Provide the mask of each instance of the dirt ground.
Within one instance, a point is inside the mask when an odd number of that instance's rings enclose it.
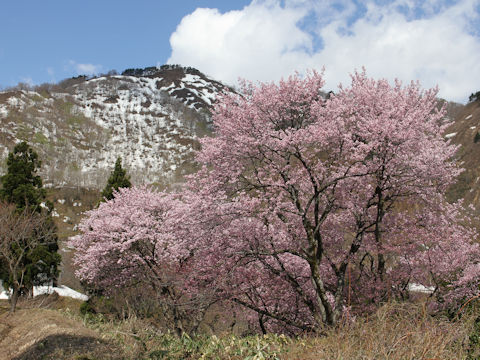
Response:
[[[81,360],[96,359],[123,359],[115,345],[100,338],[99,334],[54,309],[59,305],[54,301],[50,303],[44,298],[45,308],[36,308],[37,304],[21,304],[18,310],[12,314],[8,312],[8,301],[0,301],[0,360],[71,359]]]

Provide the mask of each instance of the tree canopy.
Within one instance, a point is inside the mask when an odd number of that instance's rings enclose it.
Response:
[[[138,298],[152,294],[156,303],[160,306],[165,317],[169,319],[178,334],[195,331],[206,310],[216,299],[200,286],[192,270],[194,266],[186,248],[178,248],[172,235],[172,220],[176,217],[172,210],[179,204],[174,196],[149,189],[134,188],[120,188],[114,199],[100,203],[99,207],[90,211],[79,225],[82,235],[72,238],[71,244],[76,250],[74,261],[77,267],[76,275],[82,280],[109,294],[116,292],[120,289],[139,288],[143,290],[135,294]]]
[[[472,102],[480,100],[480,91],[475,92],[477,93],[472,93],[469,97],[469,102]]]

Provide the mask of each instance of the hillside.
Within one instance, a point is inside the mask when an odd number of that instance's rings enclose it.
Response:
[[[455,122],[447,131],[445,138],[450,140],[455,144],[460,145],[460,149],[457,153],[457,157],[465,171],[460,175],[456,185],[452,190],[450,194],[451,201],[463,198],[467,204],[473,204],[480,212],[480,101],[474,101],[462,107],[455,118]]]
[[[99,358],[104,359],[119,359],[124,357],[120,355],[118,347],[110,341],[106,341],[96,332],[86,327],[80,322],[66,316],[56,308],[68,306],[78,309],[79,303],[73,300],[67,301],[51,295],[32,302],[13,314],[7,313],[4,303],[0,300],[0,348],[0,360],[21,359],[77,359],[81,353],[83,359]],[[35,322],[36,326],[32,329],[31,322]]]
[[[163,185],[179,182],[185,174],[192,171],[193,150],[198,146],[197,138],[210,133],[210,108],[217,95],[223,91],[231,91],[225,85],[210,79],[195,69],[176,66],[164,66],[160,68],[130,69],[119,75],[107,75],[89,79],[83,76],[66,80],[57,85],[38,86],[35,90],[19,90],[0,92],[0,161],[4,167],[3,161],[15,142],[22,139],[31,143],[43,161],[42,176],[51,187],[72,186],[101,189],[117,156],[121,157],[135,184],[152,183]]]
[[[134,184],[153,183],[162,186],[171,186],[182,181],[183,176],[194,170],[193,154],[199,143],[198,138],[212,134],[210,114],[212,104],[220,92],[232,90],[193,69],[169,66],[161,68],[129,69],[120,74],[111,74],[95,78],[77,77],[55,85],[38,87],[33,90],[19,89],[0,93],[1,147],[4,158],[17,140],[28,140],[44,160],[43,177],[48,187],[48,197],[55,205],[54,217],[59,228],[63,263],[60,283],[76,288],[81,287],[73,275],[71,260],[73,250],[65,246],[65,240],[77,233],[77,225],[85,211],[95,206],[102,188],[117,156],[121,156]],[[351,322],[342,322],[338,328],[323,331],[321,336],[301,336],[296,339],[275,335],[250,335],[255,330],[239,327],[235,313],[233,321],[225,321],[223,315],[232,314],[223,308],[214,309],[208,315],[199,335],[177,338],[160,325],[166,321],[158,314],[144,319],[136,318],[133,313],[115,310],[112,300],[110,309],[81,315],[78,310],[71,312],[69,307],[57,306],[57,299],[46,296],[24,302],[16,314],[6,314],[6,304],[0,302],[0,345],[10,358],[150,358],[193,358],[319,358],[455,358],[460,354],[471,354],[477,314],[470,314],[459,321],[428,315],[425,303],[387,303],[365,319],[359,317]],[[445,139],[460,145],[456,158],[467,169],[449,194],[451,200],[463,199],[480,209],[480,153],[480,105],[479,101],[465,105],[447,103],[448,119],[455,121],[444,134]],[[43,325],[31,329],[32,321]]]

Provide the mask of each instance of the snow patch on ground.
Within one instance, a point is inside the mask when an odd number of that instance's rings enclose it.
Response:
[[[34,287],[33,293],[35,297],[36,296],[46,294],[51,294],[55,291],[59,296],[64,297],[68,297],[77,299],[85,301],[88,300],[88,296],[63,285],[56,287],[44,286],[40,286]]]
[[[7,108],[5,107],[7,106],[0,106],[0,117],[7,117],[9,112]]]
[[[472,118],[473,115],[469,114],[471,115],[469,115],[464,119],[467,120],[469,119]]]
[[[434,292],[435,291],[435,287],[429,286],[425,286],[421,284],[413,283],[409,283],[407,289],[408,291],[413,292],[430,294]]]
[[[444,137],[448,139],[452,138],[453,137],[458,133],[456,132],[452,133],[450,133],[445,135]]]
[[[86,301],[88,300],[88,296],[63,285],[57,287],[45,286],[38,286],[34,287],[33,292],[33,296],[37,296],[45,294],[51,294],[55,292],[62,297],[68,297],[81,300]],[[4,290],[0,292],[0,299],[5,300],[9,300],[9,294]]]

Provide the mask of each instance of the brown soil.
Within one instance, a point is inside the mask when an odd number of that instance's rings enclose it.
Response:
[[[85,327],[79,322],[69,318],[57,310],[38,308],[21,308],[12,314],[8,312],[8,303],[3,300],[0,304],[0,360],[23,359],[123,359],[121,352],[116,349],[115,345],[104,340],[94,331]]]

